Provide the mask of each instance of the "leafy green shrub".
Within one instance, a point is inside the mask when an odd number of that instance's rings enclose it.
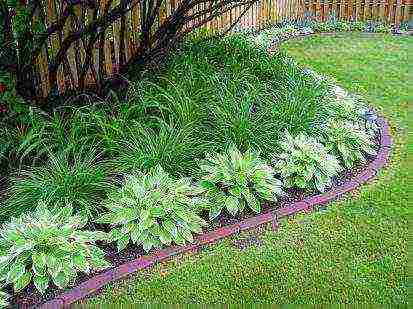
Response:
[[[374,32],[379,33],[391,33],[392,31],[392,29],[390,25],[382,24],[377,24],[374,28]]]
[[[260,198],[269,201],[276,201],[278,196],[283,194],[281,181],[275,178],[273,169],[262,161],[259,157],[258,152],[249,150],[242,154],[232,144],[227,152],[222,154],[206,155],[206,159],[201,163],[200,167],[204,174],[200,184],[203,189],[205,195],[208,200],[209,216],[211,220],[217,217],[221,213],[224,208],[233,216],[242,211],[247,206],[258,214],[261,211]]]
[[[333,23],[334,30],[342,32],[350,31],[351,27],[349,23],[344,21],[337,21]]]
[[[146,174],[138,173],[127,177],[124,184],[117,193],[113,194],[106,205],[108,212],[100,217],[96,222],[109,224],[113,226],[111,233],[110,240],[117,242],[118,251],[122,250],[131,242],[137,245],[142,245],[145,251],[165,245],[169,245],[173,242],[180,245],[193,241],[193,233],[202,233],[202,227],[208,224],[195,213],[196,207],[193,197],[197,192],[196,188],[192,187],[188,178],[174,179],[159,166],[158,166]]]
[[[329,32],[334,30],[332,24],[327,22],[323,22],[313,21],[313,22],[311,25],[311,26],[315,32]]]
[[[360,162],[365,162],[364,154],[368,154],[373,156],[376,155],[375,145],[370,136],[363,130],[351,122],[345,122],[333,121],[325,128],[325,143],[327,150],[341,159],[346,167],[349,168]]]
[[[366,31],[366,23],[361,21],[355,21],[350,24],[350,29],[353,31],[362,31],[360,32]]]
[[[78,272],[88,272],[108,267],[109,265],[104,258],[104,252],[94,245],[95,241],[107,238],[105,233],[99,232],[85,231],[81,230],[87,222],[80,216],[72,216],[72,207],[66,206],[52,211],[47,209],[45,202],[39,202],[38,208],[33,213],[29,213],[17,218],[13,218],[1,227],[0,236],[0,280],[13,285],[14,291],[17,292],[23,289],[32,281],[38,290],[43,294],[51,281],[62,289],[73,283]]]
[[[11,179],[11,183],[7,195],[6,209],[2,209],[2,215],[17,216],[29,209],[33,209],[39,200],[43,200],[52,205],[61,203],[65,204],[70,203],[78,211],[90,216],[98,211],[98,201],[104,197],[106,192],[112,187],[107,178],[108,174],[108,170],[105,164],[93,148],[85,147],[72,154],[70,152],[50,153],[48,161],[46,165],[23,170]]]
[[[326,189],[332,185],[332,177],[337,176],[342,169],[336,157],[328,153],[325,147],[314,138],[308,136],[302,133],[293,138],[290,133],[286,132],[284,138],[280,143],[283,152],[275,156],[274,169],[278,172],[286,187],[291,187],[295,186],[304,189],[316,189],[321,192],[325,192]]]

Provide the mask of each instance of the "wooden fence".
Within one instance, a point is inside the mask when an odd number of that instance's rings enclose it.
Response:
[[[375,21],[379,21],[394,25],[400,25],[400,23],[410,21],[413,19],[413,0],[368,0],[364,1],[350,0],[337,0],[333,1],[325,0],[326,1],[320,0],[314,1],[310,0],[306,0],[304,6],[304,15],[320,21],[325,21],[333,16],[338,19],[342,20],[351,21],[355,20],[360,21],[364,21],[368,20]]]
[[[64,59],[57,67],[57,85],[53,87],[50,83],[50,67],[57,64],[50,60],[55,58],[66,38],[75,35],[78,29],[86,27],[96,18],[96,9],[91,9],[83,5],[75,6],[73,12],[67,17],[61,31],[56,31],[48,37],[44,45],[35,60],[37,97],[44,98],[51,93],[62,94],[69,90],[74,90],[82,88],[80,84],[93,85],[97,83],[97,79],[108,78],[118,73],[119,68],[122,63],[128,63],[137,49],[140,32],[140,6],[138,3],[121,18],[114,19],[109,27],[102,34],[103,41],[98,39],[94,44],[91,40],[83,39],[75,40],[67,49]],[[315,19],[325,21],[333,12],[337,18],[348,20],[380,20],[395,24],[412,19],[413,0],[389,0],[381,1],[377,0],[363,1],[348,0],[328,1],[319,0],[315,1],[301,0],[258,0],[238,22],[237,27],[251,27],[257,29],[262,28],[269,24],[289,20],[295,21],[314,16]],[[63,10],[62,1],[52,0],[42,0],[45,10],[36,12],[33,17],[34,21],[43,23],[45,29],[52,27],[61,15]],[[244,8],[240,7],[231,10],[216,19],[210,21],[205,26],[211,29],[223,29],[239,17]],[[181,0],[165,0],[163,4],[158,21],[159,25],[168,16],[172,14]],[[92,50],[92,56],[86,72],[82,72],[82,67],[86,61],[87,48]],[[97,1],[99,13],[103,10],[108,0]],[[205,9],[200,3],[194,11]],[[190,23],[184,27],[191,27]]]

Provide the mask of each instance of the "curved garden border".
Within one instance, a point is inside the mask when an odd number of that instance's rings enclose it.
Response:
[[[376,157],[363,171],[342,185],[326,193],[310,197],[298,202],[295,202],[281,208],[243,220],[235,224],[222,227],[214,231],[202,234],[197,237],[194,243],[182,246],[173,246],[157,251],[150,255],[144,256],[118,266],[95,276],[38,307],[45,309],[48,308],[55,308],[67,306],[77,301],[81,300],[94,293],[109,283],[123,278],[139,270],[147,268],[157,263],[182,253],[192,251],[196,251],[201,247],[215,242],[221,239],[245,230],[251,229],[264,224],[272,222],[274,231],[278,228],[277,220],[281,218],[289,216],[299,212],[312,212],[314,205],[322,205],[338,198],[344,194],[353,190],[372,179],[381,168],[385,166],[389,158],[392,141],[389,125],[386,119],[380,116],[377,120],[380,128],[380,148]]]
[[[291,203],[281,208],[269,211],[269,212],[245,219],[234,224],[222,227],[216,230],[202,234],[196,237],[194,243],[188,245],[178,246],[171,246],[162,250],[158,250],[149,255],[143,256],[108,270],[91,278],[75,287],[59,295],[53,299],[36,307],[43,309],[66,307],[95,293],[107,284],[124,278],[134,273],[139,270],[145,269],[170,258],[185,252],[194,252],[203,246],[208,245],[224,238],[246,230],[252,229],[267,223],[271,223],[274,230],[278,229],[278,220],[284,217],[287,217],[299,212],[310,213],[315,205],[323,205],[337,199],[343,195],[356,189],[360,186],[370,181],[377,173],[380,169],[386,165],[390,156],[390,151],[392,143],[389,124],[386,119],[382,117],[378,117],[377,121],[380,128],[380,148],[375,159],[365,169],[348,181],[341,185],[325,193],[309,197],[301,201]],[[293,39],[306,37],[318,34],[325,35],[337,34],[334,32],[330,33],[323,33],[301,34],[287,37],[267,49],[269,53],[273,52],[273,48],[288,40]]]

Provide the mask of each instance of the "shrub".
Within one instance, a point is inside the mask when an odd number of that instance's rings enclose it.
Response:
[[[22,171],[11,179],[11,184],[7,196],[7,206],[2,215],[17,216],[27,210],[33,209],[39,200],[43,200],[52,205],[61,203],[64,204],[70,203],[75,209],[89,216],[96,213],[99,201],[112,186],[107,180],[108,170],[105,164],[93,148],[85,147],[72,154],[69,152],[49,153],[49,160],[45,166],[33,167]]]
[[[308,136],[302,133],[293,138],[287,131],[283,139],[280,143],[283,152],[276,156],[274,164],[275,169],[283,180],[286,187],[291,187],[295,186],[304,189],[316,189],[321,192],[323,192],[332,185],[332,177],[337,176],[342,169],[338,161],[334,155],[328,154],[326,148],[314,138]]]
[[[208,224],[196,214],[196,205],[192,196],[197,193],[195,188],[191,186],[188,178],[174,179],[159,166],[145,174],[139,173],[128,176],[122,188],[110,198],[106,205],[108,212],[100,217],[96,222],[109,224],[113,226],[109,240],[116,241],[118,250],[122,250],[131,242],[137,245],[142,245],[145,251],[165,245],[169,245],[173,242],[180,245],[193,241],[193,233],[202,233],[202,227]]]
[[[314,21],[311,25],[315,32],[329,32],[334,30],[332,24],[329,22],[322,22]]]
[[[392,31],[392,29],[390,25],[382,24],[377,24],[374,28],[374,32],[381,33],[391,33]]]
[[[350,30],[351,28],[350,24],[344,21],[337,21],[333,23],[334,30],[338,31],[342,31],[345,32]]]
[[[259,157],[258,152],[249,150],[242,154],[232,144],[226,153],[220,154],[206,155],[206,159],[201,163],[200,167],[204,175],[200,183],[208,200],[209,216],[211,220],[215,218],[221,213],[224,208],[233,216],[242,211],[247,206],[258,214],[261,211],[260,198],[265,200],[276,201],[277,197],[283,194],[281,181],[273,177],[273,169],[262,161]]]
[[[355,21],[350,24],[350,29],[353,31],[362,31],[360,32],[366,31],[366,23],[361,21]]]
[[[29,213],[17,218],[13,218],[2,226],[0,233],[0,279],[8,284],[12,284],[15,292],[22,290],[32,281],[38,290],[43,294],[48,287],[51,280],[58,287],[63,288],[73,283],[78,272],[89,272],[93,270],[101,269],[110,266],[105,260],[103,251],[93,244],[97,241],[106,238],[105,234],[101,232],[82,231],[81,229],[86,223],[82,216],[72,216],[72,207],[66,206],[59,209],[48,210],[45,202],[39,202],[38,208],[33,213]]]
[[[325,137],[325,144],[328,151],[339,157],[347,168],[353,167],[356,163],[365,162],[364,154],[368,154],[373,156],[376,155],[375,145],[368,134],[363,130],[353,123],[347,122],[332,121],[326,128],[324,133]]]

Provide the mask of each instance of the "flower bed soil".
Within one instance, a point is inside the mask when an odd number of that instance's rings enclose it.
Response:
[[[196,251],[206,245],[215,242],[220,239],[263,224],[273,222],[273,228],[278,228],[277,220],[283,217],[289,216],[301,211],[310,212],[317,205],[323,205],[355,189],[375,176],[376,172],[386,164],[390,153],[391,141],[388,124],[385,119],[379,117],[380,133],[378,137],[379,149],[377,156],[371,159],[363,166],[351,171],[346,171],[334,180],[334,185],[328,192],[318,195],[314,192],[292,189],[288,191],[289,196],[281,198],[277,203],[262,203],[262,214],[245,213],[237,219],[224,213],[214,223],[213,221],[204,234],[198,236],[193,244],[182,246],[172,246],[155,252],[147,256],[141,247],[129,245],[126,249],[118,253],[115,244],[100,244],[107,254],[107,259],[115,266],[106,270],[88,275],[84,274],[79,275],[74,288],[64,291],[55,286],[49,287],[45,294],[41,296],[32,283],[21,292],[13,295],[11,301],[12,305],[21,308],[27,308],[33,306],[39,306],[43,308],[54,308],[68,305],[97,293],[104,285],[125,277],[141,269],[146,268],[171,257],[187,251]],[[202,215],[207,218],[207,213]]]

